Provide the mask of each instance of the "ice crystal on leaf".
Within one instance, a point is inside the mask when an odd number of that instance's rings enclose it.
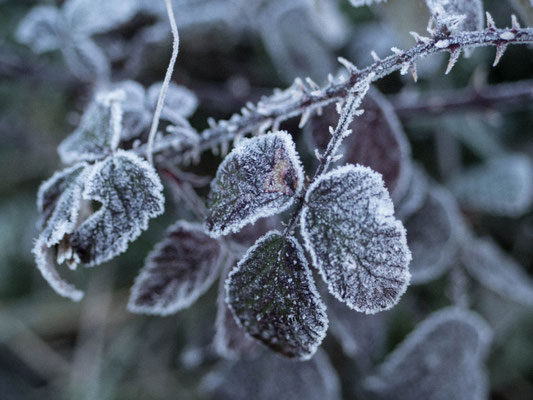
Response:
[[[239,322],[251,336],[257,339],[273,350],[287,357],[305,360],[313,355],[325,336],[328,324],[324,305],[318,293],[301,247],[294,237],[285,237],[276,231],[272,231],[257,241],[230,273],[226,283],[227,291],[226,300]]]
[[[143,86],[137,82],[133,81],[123,81],[112,85],[111,91],[119,90],[124,93],[121,105],[123,113],[122,116],[122,128],[120,136],[120,140],[129,140],[137,137],[148,128],[151,122],[152,110],[147,108],[146,101],[146,92]]]
[[[407,189],[410,171],[410,147],[404,132],[393,108],[384,97],[375,89],[370,89],[361,103],[364,114],[355,119],[349,126],[353,133],[344,139],[342,145],[343,161],[354,164],[359,164],[367,166],[382,174],[386,185],[394,199],[402,196]],[[338,115],[334,106],[328,106],[323,113],[312,118],[306,133],[311,135],[313,143],[318,147],[319,151],[325,150],[331,137],[328,127],[335,126],[338,119]]]
[[[426,0],[426,3],[432,14],[438,14],[438,19],[443,20],[446,24],[446,21],[452,21],[457,17],[464,16],[464,19],[458,26],[459,30],[470,31],[477,31],[483,29],[484,16],[482,0]],[[455,32],[458,29],[454,29]]]
[[[219,236],[238,231],[242,227],[262,217],[272,216],[285,210],[293,203],[295,197],[301,190],[303,183],[303,171],[291,137],[288,133],[281,131],[242,141],[222,162],[212,183],[208,201],[209,214],[206,220],[206,228],[212,236]]]
[[[439,277],[451,264],[458,249],[459,239],[460,214],[454,198],[443,188],[435,186],[430,190],[422,207],[404,221],[407,232],[408,245],[412,253],[410,268],[413,283],[424,283]]]
[[[92,161],[100,159],[110,154],[118,145],[120,139],[122,115],[121,101],[123,97],[123,92],[118,91],[105,94],[98,95],[85,112],[78,128],[59,145],[58,150],[60,157],[65,164],[71,164],[83,160]]]
[[[482,363],[488,350],[492,335],[489,327],[477,314],[460,309],[448,308],[432,314],[415,329],[384,362],[379,368],[377,374],[366,379],[365,383],[368,390],[373,394],[373,398],[396,400],[483,400],[487,398],[487,378]]]
[[[43,277],[47,281],[51,288],[55,290],[61,296],[69,298],[74,301],[79,301],[83,297],[84,293],[61,278],[55,266],[55,262],[56,248],[48,246],[43,238],[39,237],[36,241],[33,250],[37,266]]]
[[[346,165],[324,175],[311,184],[307,192],[300,222],[306,247],[311,254],[313,263],[318,269],[332,294],[351,308],[369,314],[388,309],[395,305],[406,289],[410,278],[408,267],[411,257],[407,244],[405,230],[401,222],[395,219],[393,204],[383,182],[381,175],[367,167]]]
[[[454,193],[462,205],[475,210],[501,216],[516,217],[528,211],[533,200],[533,170],[531,162],[527,156],[520,154],[510,154],[491,159],[484,164],[473,168],[464,172],[453,180],[451,186]]]
[[[188,307],[201,295],[208,289],[216,277],[219,270],[223,253],[219,242],[205,234],[201,226],[179,221],[169,228],[163,241],[156,245],[155,249],[149,255],[131,291],[128,309],[133,312],[161,315],[168,315]]]
[[[33,248],[38,268],[51,287],[59,294],[78,302],[84,294],[71,285],[62,280],[55,267],[55,257],[60,258],[70,263],[73,256],[73,264],[77,262],[68,243],[66,236],[72,233],[78,224],[84,184],[88,169],[88,164],[81,163],[56,173],[41,185],[37,198],[38,208],[41,215],[41,227],[42,231]],[[59,251],[64,252],[60,257]]]
[[[161,214],[164,209],[164,201],[160,179],[152,166],[132,153],[119,150],[112,156],[94,165],[88,175],[83,195],[84,200],[97,201],[102,204],[101,208],[84,221],[71,237],[70,242],[82,262],[91,265],[95,265],[104,262],[125,251],[129,242],[137,238],[147,227],[149,219]]]
[[[56,245],[63,238],[65,234],[72,233],[76,226],[82,195],[88,164],[84,163],[80,163],[69,168],[57,172],[40,186],[37,197],[37,201],[38,209],[41,214],[41,224],[42,231],[41,235],[48,246]]]
[[[340,400],[340,383],[335,370],[324,352],[319,350],[312,360],[296,363],[266,352],[259,357],[252,359],[242,359],[236,362],[224,362],[204,380],[204,388],[211,394],[210,398],[214,400],[248,400],[252,398],[256,400]]]
[[[533,305],[533,278],[527,274],[521,266],[493,242],[487,239],[481,239],[471,238],[461,250],[461,262],[472,276],[484,286],[492,290],[501,296],[527,306]]]

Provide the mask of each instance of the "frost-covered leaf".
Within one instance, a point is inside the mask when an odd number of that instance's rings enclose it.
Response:
[[[459,30],[470,31],[477,31],[483,29],[484,15],[482,0],[426,0],[426,3],[432,14],[439,13],[439,18],[445,21],[448,19],[460,16],[466,16],[462,23],[458,25]]]
[[[321,28],[314,20],[312,11],[304,1],[271,0],[267,2],[263,2],[257,20],[259,24],[258,28],[264,44],[277,69],[282,75],[288,81],[300,76],[309,76],[316,80],[322,79],[335,68],[335,62],[332,51],[328,47],[324,40],[320,36]]]
[[[162,315],[169,315],[188,307],[210,287],[217,275],[223,254],[221,244],[204,233],[201,226],[183,221],[179,221],[168,229],[164,240],[156,245],[155,249],[150,253],[131,291],[128,307],[130,312]]]
[[[152,110],[147,109],[146,100],[146,92],[143,86],[137,82],[133,81],[124,81],[114,85],[113,84],[112,91],[117,90],[123,91],[124,95],[121,104],[123,113],[122,116],[122,130],[120,136],[121,140],[129,140],[137,137],[150,126],[152,115]]]
[[[211,394],[210,398],[214,400],[278,400],[340,400],[340,386],[338,376],[324,352],[319,350],[312,360],[296,363],[291,360],[287,360],[268,352],[254,359],[243,359],[236,362],[224,362],[204,380],[203,387]]]
[[[59,145],[58,150],[60,157],[65,164],[71,164],[83,160],[92,161],[103,158],[116,149],[120,139],[121,130],[122,112],[121,103],[123,92],[110,92],[97,95],[95,99],[84,113],[82,119],[78,128]]]
[[[350,126],[353,133],[346,137],[339,152],[343,154],[342,160],[349,163],[365,165],[382,174],[388,189],[395,200],[404,194],[408,186],[411,166],[410,161],[410,147],[399,121],[392,107],[384,97],[376,89],[370,89],[361,104],[364,114],[354,119]],[[321,115],[312,118],[307,131],[312,137],[312,141],[318,148],[321,153],[325,150],[331,137],[328,127],[336,125],[339,117],[334,106],[328,106]]]
[[[349,0],[351,4],[355,7],[359,7],[367,5],[371,5],[375,3],[379,3],[387,1],[388,0]]]
[[[326,303],[328,316],[330,323],[330,332],[340,344],[345,355],[356,360],[358,367],[364,371],[369,370],[375,363],[376,358],[382,355],[385,343],[387,330],[386,327],[386,313],[380,313],[371,315],[355,312],[329,294],[323,296]]]
[[[426,199],[421,208],[404,221],[407,232],[407,241],[412,254],[410,269],[413,283],[424,283],[437,278],[445,272],[451,264],[459,246],[459,228],[461,223],[460,216],[455,200],[444,188],[433,186],[427,195]]]
[[[17,28],[16,34],[16,39],[20,42],[29,45],[34,52],[39,53],[55,50],[60,48],[66,34],[66,29],[64,20],[56,7],[50,6],[37,6],[32,8],[30,12],[22,19]]]
[[[83,297],[84,293],[62,279],[56,269],[55,264],[55,255],[56,251],[55,247],[49,247],[46,243],[44,237],[39,237],[36,242],[33,249],[33,253],[35,257],[37,266],[42,275],[47,282],[59,295],[69,298],[74,301],[79,301]]]
[[[111,157],[99,162],[93,166],[88,176],[83,194],[84,199],[90,201],[96,201],[102,204],[101,208],[84,221],[71,237],[70,243],[82,262],[91,265],[95,265],[104,262],[125,251],[129,242],[135,239],[147,228],[149,219],[161,214],[164,209],[164,201],[160,179],[152,166],[132,153],[119,150]]]
[[[57,293],[78,302],[84,294],[62,279],[56,269],[56,260],[71,262],[74,266],[78,260],[72,254],[72,250],[68,244],[68,237],[75,229],[80,218],[80,212],[84,182],[90,168],[87,164],[81,163],[71,167],[57,172],[48,180],[43,183],[39,189],[37,199],[38,209],[41,214],[41,219],[40,223],[42,231],[35,243],[33,250],[37,266],[43,276]]]
[[[493,242],[487,239],[478,239],[472,238],[461,249],[461,259],[462,263],[470,274],[483,285],[492,290],[501,296],[522,304],[529,306],[533,305],[533,280],[516,261],[511,258]]]
[[[405,194],[401,199],[397,201],[397,209],[396,214],[400,219],[404,220],[406,219],[415,212],[423,205],[428,193],[429,187],[428,177],[427,176],[421,167],[415,164],[411,170],[409,181]]]
[[[243,140],[224,160],[219,167],[215,178],[211,184],[211,191],[209,195],[209,214],[206,220],[206,226],[209,233],[214,236],[218,236],[236,232],[242,227],[259,219],[277,214],[288,208],[293,202],[295,197],[301,190],[303,183],[303,171],[291,137],[287,132],[281,131],[249,139]]]
[[[87,82],[92,82],[105,80],[109,77],[111,68],[109,61],[107,57],[100,47],[91,39],[87,38],[79,38],[74,42],[70,42],[62,47],[63,56],[67,65],[74,75],[81,80]]]
[[[432,314],[415,329],[382,364],[375,375],[365,380],[365,385],[372,394],[372,398],[396,400],[486,400],[488,392],[487,377],[482,364],[490,344],[492,334],[487,324],[475,313],[461,309],[449,308]]]
[[[180,117],[187,118],[191,116],[195,111],[198,105],[198,100],[195,94],[190,90],[182,86],[176,85],[174,82],[169,84],[161,117],[174,123],[174,114],[176,114]],[[147,94],[147,100],[152,109],[155,109],[161,89],[162,83],[160,82],[149,87]]]
[[[521,215],[529,210],[533,199],[533,170],[531,162],[527,156],[520,154],[510,154],[492,159],[482,165],[466,171],[454,178],[451,185],[452,190],[462,205],[475,210],[501,216],[516,217]]]
[[[62,10],[64,16],[71,30],[76,33],[89,36],[96,33],[102,33],[117,27],[132,18],[138,8],[137,0],[67,0],[64,4]]]
[[[287,357],[305,360],[313,355],[325,336],[328,324],[324,305],[318,293],[302,249],[294,237],[285,237],[277,231],[272,231],[257,241],[230,273],[226,283],[227,293],[226,300],[236,317],[249,334],[273,350]]]
[[[240,358],[244,355],[256,353],[253,350],[258,350],[259,346],[256,341],[252,339],[236,321],[231,310],[225,300],[226,296],[225,283],[230,270],[234,265],[233,263],[228,263],[220,279],[217,303],[216,329],[213,344],[216,352],[223,358],[236,360]]]
[[[40,223],[42,231],[41,235],[48,246],[56,245],[67,233],[72,233],[76,226],[80,206],[82,198],[82,193],[87,172],[87,163],[80,163],[61,171],[57,172],[40,186],[37,197],[37,201],[38,209],[41,215],[41,219]]]
[[[367,167],[361,166],[346,165],[324,175],[311,184],[307,192],[300,222],[302,235],[313,262],[328,285],[328,289],[336,298],[345,303],[352,309],[369,314],[388,309],[395,305],[406,289],[410,278],[408,267],[411,257],[402,223],[394,218],[394,207],[382,179],[381,175]]]

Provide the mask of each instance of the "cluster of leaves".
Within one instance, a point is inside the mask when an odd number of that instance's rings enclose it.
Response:
[[[365,352],[365,345],[385,324],[379,313],[395,306],[410,284],[423,284],[455,271],[465,272],[488,289],[524,305],[533,305],[533,282],[524,270],[491,240],[476,238],[460,209],[514,218],[528,211],[533,200],[532,165],[526,156],[506,151],[454,177],[445,185],[434,182],[412,158],[409,143],[391,104],[369,83],[397,69],[416,77],[416,57],[443,50],[451,52],[448,73],[469,43],[463,32],[484,31],[482,1],[426,0],[433,22],[429,39],[414,33],[418,48],[407,53],[393,47],[395,55],[381,61],[374,52],[375,65],[362,72],[341,58],[350,78],[333,77],[323,90],[311,80],[295,80],[291,87],[244,108],[240,114],[199,134],[187,121],[199,104],[193,92],[172,83],[161,116],[166,124],[166,134],[159,133],[154,147],[159,153],[155,166],[165,170],[172,163],[186,164],[188,157],[165,157],[192,148],[196,157],[211,144],[226,146],[235,138],[235,147],[222,161],[211,184],[205,211],[201,199],[196,210],[204,225],[180,220],[173,224],[148,256],[131,291],[128,308],[132,312],[166,316],[188,308],[220,277],[215,348],[220,355],[233,360],[252,353],[256,357],[220,366],[219,374],[207,378],[206,387],[218,398],[246,398],[256,387],[251,369],[264,371],[264,381],[280,384],[280,393],[302,398],[339,398],[339,385],[326,355],[317,351],[330,327],[348,357],[360,358],[365,374],[360,386],[365,395],[396,399],[429,398],[483,399],[487,394],[486,376],[483,365],[491,339],[490,329],[477,314],[455,306],[430,315],[378,368],[372,371],[373,356]],[[102,85],[86,110],[77,129],[58,146],[61,159],[68,166],[43,183],[37,195],[42,227],[33,250],[40,272],[59,294],[77,301],[84,294],[61,278],[56,266],[99,265],[119,255],[148,227],[148,221],[164,212],[163,187],[155,167],[143,159],[147,132],[161,87],[159,82],[146,89],[134,80]],[[67,0],[62,7],[35,7],[20,24],[17,38],[39,52],[61,49],[69,66],[82,80],[107,82],[111,79],[111,63],[91,37],[114,29],[142,12],[162,13],[142,0],[98,2],[97,6],[85,0]],[[320,30],[320,15],[304,1],[253,1],[248,12],[282,74],[289,79],[301,73],[321,77],[333,69],[328,54],[321,54],[325,40],[338,45],[344,40],[332,23]],[[202,24],[221,19],[236,21],[241,9],[238,1],[194,2],[182,0],[174,2],[186,10],[180,18]],[[278,128],[279,122],[301,114],[305,140],[319,159],[315,176],[308,180],[291,134]],[[485,39],[498,48],[496,64],[515,33],[504,31],[497,40]],[[264,352],[257,342],[288,358],[313,361],[295,366]],[[320,31],[321,37],[302,46],[295,31]],[[326,6],[325,18],[342,21],[334,6]],[[382,2],[378,0],[349,0],[355,7]],[[220,376],[226,382],[246,382],[239,394],[235,386],[221,383]],[[326,288],[322,292],[310,266],[317,270]],[[319,54],[305,59],[312,65],[299,65],[302,53]],[[487,15],[488,31],[497,32],[491,17]],[[271,398],[273,393],[258,391],[256,398]],[[328,169],[343,156],[345,165]],[[249,139],[240,136],[254,131],[261,134]],[[312,380],[313,386],[294,384]],[[191,194],[181,187],[190,202]]]

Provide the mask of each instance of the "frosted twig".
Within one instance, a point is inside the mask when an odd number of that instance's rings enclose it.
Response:
[[[226,121],[220,121],[203,131],[198,143],[185,143],[178,149],[172,147],[172,137],[168,136],[154,143],[154,152],[159,154],[163,160],[174,159],[176,163],[183,162],[191,152],[208,150],[231,141],[237,136],[242,136],[257,131],[263,131],[288,119],[300,116],[308,110],[316,112],[322,107],[346,97],[353,86],[374,74],[371,80],[373,82],[402,68],[406,63],[413,65],[420,59],[438,52],[475,47],[533,43],[533,28],[508,28],[502,29],[488,28],[482,31],[464,32],[449,35],[437,34],[428,41],[422,42],[398,54],[393,54],[376,62],[361,70],[351,72],[348,79],[341,81],[333,79],[319,90],[312,90],[302,91],[296,84],[287,89],[275,91],[273,95],[264,98],[255,105],[246,106],[247,113],[236,114]],[[513,33],[512,38],[506,33]],[[143,146],[136,151],[143,151]]]
[[[172,7],[171,0],[165,0],[167,12],[170,23],[173,39],[173,48],[171,57],[161,89],[151,126],[146,148],[146,155],[149,163],[153,165],[153,160],[152,156],[154,139],[157,132],[160,117],[168,88],[178,54],[179,50],[179,35]]]

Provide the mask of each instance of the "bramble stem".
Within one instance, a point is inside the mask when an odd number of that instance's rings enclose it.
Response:
[[[173,147],[174,138],[170,135],[154,143],[153,151],[165,160],[171,159],[179,163],[195,152],[202,152],[229,142],[237,138],[255,131],[264,131],[270,128],[275,128],[282,122],[290,118],[299,116],[305,113],[315,112],[321,108],[346,96],[352,87],[373,74],[372,82],[403,68],[414,65],[420,59],[435,53],[444,51],[453,52],[467,48],[486,46],[495,46],[499,48],[511,44],[533,43],[533,28],[512,28],[498,29],[490,27],[481,31],[469,32],[447,35],[440,33],[425,41],[419,41],[414,47],[377,61],[362,70],[351,70],[348,80],[333,80],[321,88],[315,89],[303,86],[298,80],[289,88],[264,98],[255,105],[250,104],[229,120],[220,121],[202,132],[199,142],[183,143],[177,148]],[[145,145],[135,150],[141,153],[145,152]]]

